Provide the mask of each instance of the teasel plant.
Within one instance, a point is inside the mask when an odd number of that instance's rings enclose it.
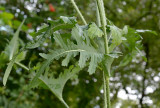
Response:
[[[5,72],[3,79],[3,85],[5,86],[10,73],[12,69],[13,65],[17,65],[28,71],[32,73],[31,80],[27,87],[29,89],[39,87],[43,88],[48,89],[68,108],[70,106],[64,101],[62,93],[65,85],[67,81],[77,75],[82,70],[88,67],[89,76],[95,73],[97,68],[101,70],[101,73],[103,77],[103,83],[102,81],[103,88],[104,94],[103,92],[104,98],[104,108],[111,108],[110,95],[110,79],[112,70],[111,69],[114,60],[115,60],[121,56],[123,56],[123,58],[117,67],[125,66],[127,64],[135,57],[137,53],[141,54],[142,58],[146,59],[140,50],[142,49],[142,38],[139,32],[147,32],[150,30],[141,30],[141,31],[133,29],[128,26],[125,26],[121,29],[114,25],[110,20],[106,18],[105,10],[103,0],[95,0],[96,12],[96,22],[92,22],[88,23],[87,22],[82,14],[79,9],[74,0],[70,0],[74,8],[78,14],[81,19],[83,23],[82,25],[78,24],[76,17],[70,17],[62,16],[57,20],[48,20],[46,24],[41,27],[41,29],[36,32],[29,34],[35,37],[33,41],[26,43],[21,49],[19,46],[19,33],[24,22],[25,22],[25,18],[9,43],[5,48],[4,53],[8,55],[10,61]],[[49,53],[38,53],[44,60],[41,64],[36,65],[37,68],[28,67],[20,62],[25,59],[25,54],[31,50],[29,49],[34,49],[42,46],[46,39],[50,39],[52,43],[50,44],[55,44],[59,46],[49,51]],[[54,75],[49,73],[51,63],[55,60],[63,59],[61,65],[69,68],[64,70],[64,72],[60,73],[58,78],[55,78]],[[127,49],[130,52],[126,55],[124,55],[120,47],[123,47],[123,49]],[[76,58],[76,63],[72,64],[70,62],[72,58]],[[77,59],[76,57],[80,57]]]

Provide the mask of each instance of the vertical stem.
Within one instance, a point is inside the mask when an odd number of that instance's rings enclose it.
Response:
[[[77,12],[80,16],[84,24],[87,25],[87,23],[80,11],[76,4],[74,0],[71,0],[71,2],[76,10]]]
[[[105,53],[108,54],[109,53],[108,42],[107,38],[106,25],[107,25],[105,12],[104,7],[103,0],[97,0],[98,8],[99,6],[101,20],[104,34],[105,48]]]
[[[107,99],[106,86],[106,80],[104,70],[103,73],[103,84],[104,96],[104,108],[107,108]]]
[[[101,21],[104,34],[104,38],[105,48],[105,54],[109,54],[108,42],[107,38],[106,25],[107,25],[105,12],[103,0],[97,0],[98,7],[100,12]],[[103,76],[104,84],[103,82],[104,86],[103,84],[104,88],[104,102],[105,100],[104,105],[105,103],[104,108],[110,108],[111,107],[110,102],[110,95],[109,80],[109,76],[106,76],[103,71]]]
[[[87,23],[80,11],[74,0],[71,0],[71,2],[76,10],[77,12],[80,16],[84,24],[87,25]],[[92,45],[96,48],[98,48],[95,42],[91,39],[92,40],[90,40]]]
[[[110,77],[106,76],[106,84],[107,88],[106,86],[107,92],[107,108],[110,108],[111,107],[110,100],[110,89],[109,85],[110,81],[109,83],[109,78]]]
[[[96,4],[96,13],[97,23],[98,27],[101,27],[101,23],[99,10],[98,5],[96,0],[95,0]]]

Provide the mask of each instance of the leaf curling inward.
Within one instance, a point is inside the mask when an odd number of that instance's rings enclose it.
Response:
[[[104,34],[102,30],[94,23],[92,23],[89,25],[89,29],[87,30],[88,32],[88,36],[92,39],[96,37],[102,37],[103,33]]]
[[[111,53],[114,49],[115,48],[122,43],[122,41],[123,37],[122,39],[123,31],[117,27],[113,25],[114,26],[110,26],[111,34],[112,42],[110,46],[109,45],[109,50]]]
[[[102,62],[102,66],[106,75],[109,77],[110,77],[111,73],[110,73],[112,62],[113,64],[114,58],[113,57],[106,55],[105,56]]]

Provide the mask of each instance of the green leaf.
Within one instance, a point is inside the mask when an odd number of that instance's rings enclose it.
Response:
[[[57,60],[62,57],[67,57],[62,61],[62,65],[66,67],[71,59],[72,58],[76,56],[80,53],[79,64],[80,68],[84,68],[85,65],[86,67],[86,62],[90,60],[89,68],[88,70],[89,74],[93,74],[95,71],[98,64],[99,63],[101,62],[104,55],[103,53],[99,53],[90,43],[85,41],[84,37],[87,39],[88,36],[84,36],[83,32],[86,31],[81,28],[83,27],[77,26],[73,28],[71,34],[73,35],[71,36],[75,41],[73,42],[69,40],[66,42],[58,32],[54,33],[53,33],[55,41],[60,47],[60,48],[53,50],[51,50],[49,54],[46,54],[40,53],[40,56],[46,59],[46,61],[44,61],[42,65],[36,74],[36,75],[31,82],[29,86],[29,88],[35,88],[33,87],[37,86],[38,81],[38,77],[45,71],[46,67],[48,67],[52,61],[56,59]]]
[[[55,20],[51,21],[53,20],[48,20],[49,25],[46,27],[46,25],[41,28],[43,29],[40,29],[36,34],[35,32],[31,33],[30,34],[30,35],[35,37],[35,41],[27,43],[26,48],[29,49],[33,49],[38,47],[43,43],[44,43],[45,40],[51,36],[53,32],[60,30],[66,29],[70,29],[74,27],[77,22],[76,21],[75,17],[65,17],[61,16],[59,20]]]
[[[46,70],[49,65],[51,61],[49,60],[47,60],[43,62],[40,68],[41,69],[36,70],[38,71],[34,77],[31,81],[28,87],[29,89],[37,87],[39,84],[39,83],[38,79],[45,70],[45,68]]]
[[[150,30],[136,30],[137,32],[142,33],[148,32],[154,34],[154,35],[158,35],[156,31]]]
[[[147,62],[147,59],[137,47],[136,48],[137,50],[141,56],[142,56],[143,60]]]
[[[13,28],[17,29],[19,27],[21,23],[21,22],[17,20],[13,20]],[[21,29],[24,31],[28,30],[28,27],[24,25],[22,25]]]
[[[44,26],[41,26],[40,30],[37,31],[39,32],[34,32],[28,33],[32,36],[35,37],[40,35],[44,33],[43,32],[47,31],[48,27],[47,25],[42,25]]]
[[[122,56],[122,53],[120,52],[112,52],[114,53],[106,54],[109,56],[113,58],[119,58],[117,57]]]
[[[24,56],[20,55],[24,53],[20,51],[19,53],[15,55],[9,63],[5,72],[3,79],[3,85],[5,86],[10,73],[14,64],[15,63],[26,70],[29,70],[26,66],[20,63],[20,61],[24,59]]]
[[[109,76],[110,76],[110,74],[111,66],[114,60],[114,58],[110,56],[107,55],[106,54],[102,63],[102,66],[106,75]]]
[[[123,30],[123,34],[127,34],[128,32],[128,26],[124,26]]]
[[[20,62],[25,59],[27,52],[28,51],[23,51],[25,52],[22,52],[17,56],[15,61],[18,62]]]
[[[96,37],[102,37],[103,33],[104,32],[100,29],[99,28],[95,23],[91,23],[89,26],[88,32],[88,36],[92,39]]]
[[[69,69],[65,70],[63,74],[61,73],[57,79],[53,78],[55,77],[53,76],[48,77],[48,72],[47,72],[43,75],[40,77],[39,78],[39,79],[41,82],[39,86],[45,87],[44,86],[48,88],[54,95],[55,93],[55,96],[67,107],[65,108],[69,108],[69,107],[63,99],[62,92],[63,94],[63,89],[67,81],[77,74],[81,69],[78,67],[70,66]]]
[[[128,33],[125,35],[124,36],[126,39],[126,41],[123,41],[123,45],[128,48],[130,52],[131,52],[136,49],[137,46],[137,48],[141,47],[141,43],[140,45],[142,38],[137,32],[137,31],[131,28],[128,28]]]
[[[8,46],[6,47],[5,51],[9,56],[10,61],[11,59],[10,63],[9,63],[4,75],[3,80],[3,85],[5,86],[9,75],[13,66],[13,65],[15,62],[17,56],[16,55],[13,59],[13,57],[17,51],[18,49],[18,43],[19,33],[22,26],[25,20],[25,18],[23,21],[14,35],[11,41],[10,41]]]
[[[127,55],[124,56],[121,61],[119,67],[124,66],[125,66],[130,62],[131,62],[134,57],[135,57],[137,53],[137,49],[140,51],[139,49],[142,47],[141,42],[142,38],[138,33],[137,31],[129,27],[128,26],[128,30],[127,34],[126,34],[123,36],[127,39],[124,41],[122,42],[124,43],[122,43],[126,51]],[[144,60],[146,60],[145,57],[142,56]]]
[[[41,34],[41,32],[39,32],[36,34],[33,35],[42,34],[40,35],[39,36],[35,41],[27,43],[26,48],[29,49],[33,49],[38,47],[43,43],[45,43],[43,42],[47,39],[46,38],[50,37],[51,33],[52,29],[51,31],[51,26],[50,26],[46,28],[43,28],[47,30],[45,32]]]
[[[64,23],[67,24],[72,24],[76,22],[77,22],[75,17],[72,17],[60,16],[60,19],[63,20]]]
[[[129,54],[128,54],[125,56],[124,57],[121,61],[118,67],[122,67],[125,66],[131,62],[133,57]]]
[[[80,52],[79,66],[82,68],[85,66],[87,60],[88,62],[89,58],[90,60],[91,58],[88,71],[91,75],[92,74],[95,72],[97,65],[98,62],[99,64],[102,60],[103,56],[103,54],[97,52],[97,51],[94,47],[87,43],[87,45],[83,40],[82,35],[84,35],[82,30],[78,27],[80,26],[77,26],[73,28],[72,31],[72,35],[73,39],[75,39],[77,43],[77,45],[73,44],[70,45],[68,42],[68,45],[62,45],[60,46],[65,48],[66,46],[70,46],[67,48],[71,47],[70,48],[72,47],[73,49],[71,50],[75,49],[76,52],[76,49],[79,53]],[[61,42],[61,44],[63,43],[65,42]],[[75,47],[75,48],[73,47],[74,45]],[[74,56],[76,55],[74,54],[73,54]],[[85,37],[87,37],[86,35]]]
[[[11,60],[8,65],[3,78],[3,85],[5,86],[9,75],[15,62],[15,58]]]
[[[111,34],[112,42],[110,46],[109,45],[109,50],[111,53],[114,49],[115,48],[122,43],[122,38],[123,40],[122,36],[122,32],[123,34],[122,30],[113,25],[114,26],[110,26]]]
[[[19,37],[19,33],[23,24],[25,20],[25,18],[21,24],[18,29],[13,36],[13,37],[9,43],[6,47],[5,49],[5,53],[9,56],[9,60],[11,60],[15,54],[16,53],[17,53],[19,42],[18,41]]]
[[[102,66],[104,71],[107,76],[110,76],[111,74],[110,70],[111,72],[111,66],[115,58],[117,58],[123,54],[119,52],[115,52],[113,53],[112,53],[105,55],[102,62]]]
[[[61,29],[72,29],[75,25],[77,22],[75,17],[69,17],[61,16],[59,20],[48,20],[49,24],[51,24],[53,28],[52,27],[53,31],[57,31]]]
[[[4,23],[10,26],[11,28],[12,26],[12,20],[14,17],[14,15],[10,13],[6,12],[1,12],[0,15],[0,19],[2,19]]]
[[[2,12],[0,15],[2,19],[3,18],[9,20],[10,20],[14,18],[14,15],[10,13],[6,12]]]

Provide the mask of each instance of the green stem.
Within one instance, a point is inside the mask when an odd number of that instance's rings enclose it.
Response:
[[[87,25],[87,23],[79,9],[76,4],[74,0],[71,0],[71,2],[79,15],[81,18],[84,24]]]
[[[96,14],[97,18],[96,16],[97,20],[97,23],[98,27],[101,27],[100,15],[98,5],[96,0],[95,0],[96,4]]]
[[[66,108],[70,108],[67,104],[63,99],[60,99],[63,104],[64,104]]]
[[[18,62],[15,62],[15,63],[24,69],[28,71],[29,71],[29,68],[28,68],[24,65]]]
[[[106,80],[104,70],[103,73],[103,84],[104,96],[104,108],[107,108],[107,99],[106,86]]]
[[[106,76],[106,85],[107,97],[107,108],[110,108],[111,107],[110,100],[110,89],[109,85],[110,81],[109,83],[109,78],[110,77]]]
[[[87,25],[87,23],[80,11],[78,7],[74,1],[75,0],[71,0],[71,2],[76,10],[77,12],[80,16],[84,24]],[[91,39],[90,40],[92,45],[97,49],[98,47],[96,43]]]
[[[105,12],[104,7],[103,0],[97,0],[97,2],[100,13],[101,20],[104,34],[105,48],[105,53],[108,54],[109,53],[108,42],[107,38],[106,25],[107,25]]]
[[[107,23],[106,18],[104,6],[103,0],[97,0],[98,8],[100,12],[100,16],[103,30],[104,34],[104,38],[105,48],[105,54],[109,54],[108,42],[106,28]],[[103,71],[103,78],[104,82],[103,80],[104,92],[104,102],[105,100],[104,104],[104,108],[110,108],[111,107],[110,102],[110,95],[109,80],[109,76],[106,76]]]

